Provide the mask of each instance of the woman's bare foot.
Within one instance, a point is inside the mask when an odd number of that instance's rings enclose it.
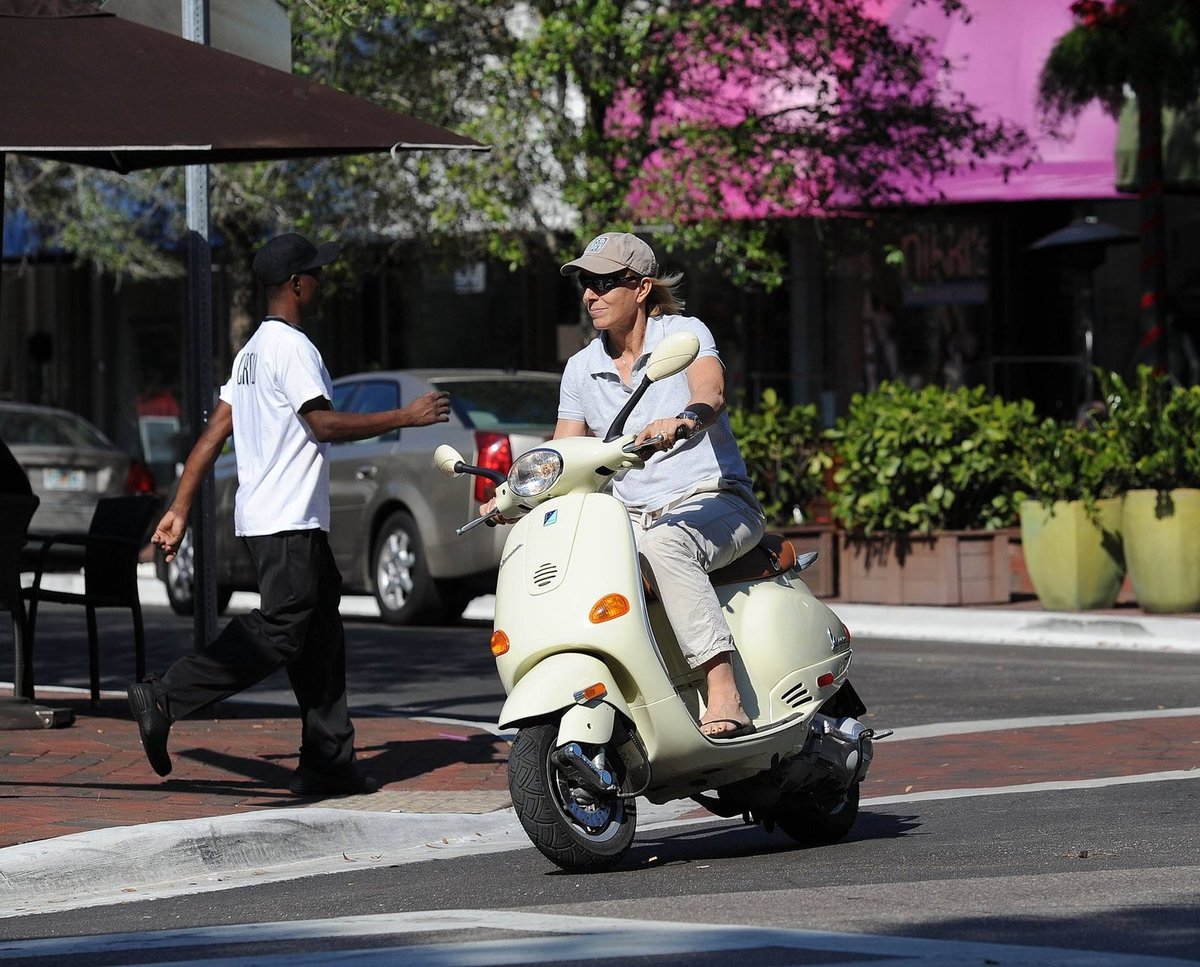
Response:
[[[701,721],[701,732],[708,737],[720,737],[737,732],[750,725],[750,720],[742,706],[733,673],[730,653],[724,652],[705,665],[707,693],[706,709]]]

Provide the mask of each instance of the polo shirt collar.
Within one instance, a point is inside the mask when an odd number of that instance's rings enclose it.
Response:
[[[631,373],[635,386],[637,376],[644,367],[648,356],[663,338],[664,323],[662,316],[652,316],[647,319],[646,331],[641,355],[635,361]],[[601,332],[596,344],[597,352],[592,364],[592,375],[601,375],[610,374],[619,377],[613,360],[607,348],[607,333]]]

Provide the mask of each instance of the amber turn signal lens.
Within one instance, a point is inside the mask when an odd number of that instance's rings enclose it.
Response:
[[[509,637],[501,630],[495,630],[491,636],[490,645],[491,651],[494,657],[499,657],[507,653],[510,646]]]
[[[602,623],[621,616],[629,612],[630,606],[628,599],[619,593],[609,593],[598,600],[589,613],[589,620],[593,623]]]
[[[574,693],[574,700],[578,703],[583,703],[606,696],[607,692],[606,686],[602,683],[596,683],[588,687]]]

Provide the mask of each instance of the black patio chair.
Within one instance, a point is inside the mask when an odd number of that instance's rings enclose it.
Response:
[[[28,625],[29,641],[34,642],[38,605],[42,602],[82,604],[86,610],[88,632],[91,702],[94,707],[99,701],[98,639],[95,612],[100,607],[128,607],[132,613],[135,643],[135,681],[143,680],[145,673],[145,648],[143,623],[137,584],[138,557],[160,502],[157,497],[140,495],[106,498],[99,500],[86,535],[59,534],[36,537],[41,543],[32,586],[22,592],[30,602]],[[84,547],[84,589],[82,593],[45,589],[40,586],[49,550],[58,543]]]
[[[23,495],[0,493],[0,607],[11,613],[14,641],[14,697],[33,699],[32,672],[28,665],[29,650],[31,639],[21,580],[23,551],[30,521],[40,501],[36,495]]]

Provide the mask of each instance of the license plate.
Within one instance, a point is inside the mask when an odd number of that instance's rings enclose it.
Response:
[[[84,491],[86,487],[86,472],[82,469],[43,468],[43,484],[47,490],[70,491]]]

